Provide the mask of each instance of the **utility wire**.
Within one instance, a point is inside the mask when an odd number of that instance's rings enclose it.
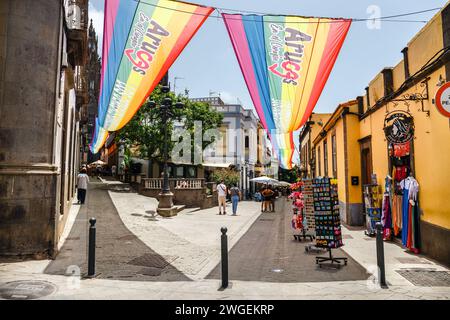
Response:
[[[429,21],[424,20],[405,20],[391,19],[395,18],[416,15],[428,12],[440,10],[443,8],[434,8],[418,11],[394,15],[375,18],[341,18],[319,17],[309,16],[291,15],[279,14],[281,15],[262,13],[264,12],[258,12],[232,9],[216,7],[212,7],[221,13],[225,11],[237,12],[230,15],[244,13],[251,15],[278,16],[295,17],[301,18],[330,19],[325,21],[306,21],[301,23],[338,23],[343,21],[341,20],[351,20],[355,22],[377,21],[377,20],[389,22],[401,22],[412,23],[416,22],[425,23]],[[195,13],[179,9],[176,9],[147,2],[144,0],[131,0],[136,2],[167,10],[201,16],[208,16],[208,15],[199,13]],[[250,19],[245,19],[245,17],[237,19],[231,17],[227,19],[233,20],[250,21],[255,21]],[[217,16],[209,15],[209,17],[217,19],[223,19],[223,16]],[[266,23],[276,23],[280,21],[263,21]],[[207,6],[199,4],[193,3],[188,3],[191,4],[205,7]],[[169,1],[173,2],[184,3],[181,2],[169,0]]]

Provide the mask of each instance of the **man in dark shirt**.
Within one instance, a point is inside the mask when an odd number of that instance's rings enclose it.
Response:
[[[269,208],[269,210],[270,210],[272,198],[274,194],[274,191],[268,186],[266,186],[264,190],[261,193],[264,199],[263,202],[263,212],[267,212]]]

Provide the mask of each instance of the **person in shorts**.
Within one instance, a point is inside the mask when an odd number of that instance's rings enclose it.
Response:
[[[222,210],[221,209],[223,205],[223,213],[225,216],[226,212],[226,202],[227,188],[223,181],[223,179],[217,187],[218,196],[219,214],[220,215],[222,214]]]

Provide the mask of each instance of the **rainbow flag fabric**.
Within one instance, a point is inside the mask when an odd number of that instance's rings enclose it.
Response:
[[[311,114],[319,98],[340,51],[351,24],[351,19],[312,18],[292,16],[224,14],[222,15],[253,103],[263,125],[268,131],[274,150],[277,154],[281,166],[288,169],[292,168],[292,159],[295,148],[292,133],[304,125]]]
[[[97,153],[104,143],[109,132],[118,130],[128,123],[148,97],[193,36],[212,12],[214,8],[181,2],[165,0],[105,0],[105,10],[101,82],[98,117],[90,148],[93,153]]]

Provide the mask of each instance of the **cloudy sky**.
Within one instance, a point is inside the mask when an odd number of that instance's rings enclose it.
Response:
[[[395,66],[402,58],[401,50],[406,46],[408,41],[424,26],[425,22],[383,22],[379,25],[365,22],[354,22],[350,30],[339,57],[314,111],[317,112],[332,112],[338,104],[364,94],[364,88],[384,67]],[[179,78],[176,82],[176,91],[180,92],[188,88],[190,97],[208,97],[210,92],[220,92],[225,102],[236,103],[239,99],[245,107],[253,108],[253,106],[223,22],[216,12],[203,25],[175,62],[168,74],[173,87],[175,77]],[[214,0],[196,0],[195,2],[219,8],[228,9],[263,12],[267,13],[312,16],[363,18],[371,18],[378,12],[382,17],[442,7],[447,2],[443,0],[306,0],[256,0],[236,1]],[[99,35],[100,40],[102,37],[104,0],[90,0],[90,9],[89,14]],[[397,19],[427,21],[437,12],[435,11]]]

